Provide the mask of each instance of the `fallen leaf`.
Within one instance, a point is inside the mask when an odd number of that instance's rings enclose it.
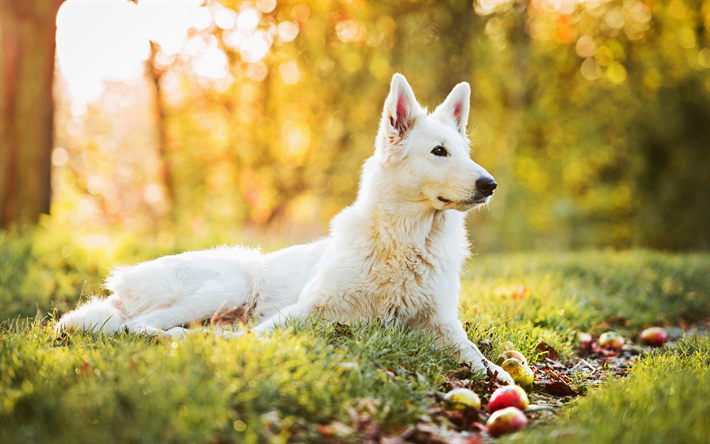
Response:
[[[567,384],[561,380],[557,380],[547,383],[546,382],[539,384],[542,386],[542,390],[547,393],[556,396],[565,396],[576,395],[579,393],[574,390]]]
[[[563,369],[567,367],[557,360],[554,360],[549,358],[545,358],[545,363],[550,367],[558,369]]]
[[[554,361],[559,361],[560,357],[557,351],[551,346],[544,341],[540,341],[536,348],[537,351],[541,353],[546,357]]]

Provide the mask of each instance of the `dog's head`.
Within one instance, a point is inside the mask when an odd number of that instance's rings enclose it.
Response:
[[[466,129],[469,111],[470,85],[464,82],[457,85],[442,104],[431,115],[418,104],[410,86],[402,74],[395,74],[391,83],[391,89],[386,100],[376,143],[375,159],[379,161],[384,172],[394,185],[392,191],[396,191],[402,198],[426,203],[439,210],[454,209],[465,211],[488,202],[497,185],[491,174],[471,160]]]

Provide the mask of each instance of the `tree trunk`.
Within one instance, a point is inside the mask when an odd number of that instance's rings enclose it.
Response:
[[[160,49],[160,45],[150,40],[151,53],[149,58],[146,63],[146,69],[149,79],[153,85],[154,89],[154,103],[155,123],[158,134],[158,156],[161,162],[160,169],[160,177],[167,195],[166,198],[169,211],[170,222],[174,224],[177,220],[175,183],[173,169],[173,161],[169,150],[166,125],[167,113],[160,82],[162,77],[165,73],[165,69],[161,68],[156,65],[155,58]]]
[[[0,36],[0,227],[5,228],[18,224],[35,224],[42,213],[49,214],[51,193],[50,162],[53,143],[53,114],[54,109],[52,89],[55,59],[56,21],[57,12],[63,0],[31,1],[0,1],[0,20],[2,26]]]

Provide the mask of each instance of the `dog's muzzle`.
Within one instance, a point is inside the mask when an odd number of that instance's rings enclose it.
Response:
[[[479,179],[475,182],[475,188],[470,198],[464,201],[455,201],[454,203],[449,199],[439,196],[437,198],[438,200],[446,205],[451,204],[451,208],[456,208],[463,211],[473,206],[487,203],[489,199],[493,194],[497,186],[496,181],[491,176]]]

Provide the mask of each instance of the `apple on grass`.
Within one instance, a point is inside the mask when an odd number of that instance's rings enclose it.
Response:
[[[496,437],[507,433],[511,433],[522,429],[527,425],[528,420],[524,413],[515,407],[508,407],[496,411],[490,416],[486,424],[487,432],[492,436]]]
[[[511,358],[519,360],[521,362],[526,365],[528,364],[527,360],[523,354],[516,350],[506,350],[501,354],[501,358],[504,360],[511,359]]]
[[[657,327],[652,327],[646,329],[642,331],[641,336],[641,340],[646,344],[652,346],[659,347],[666,343],[668,339],[668,335],[663,328]]]
[[[527,390],[531,390],[534,379],[534,374],[529,366],[514,358],[510,358],[503,362],[501,366],[513,379],[516,383]]]
[[[499,388],[492,394],[489,402],[488,409],[491,413],[509,407],[515,407],[522,411],[528,408],[529,404],[529,400],[525,391],[521,387],[511,385]]]
[[[622,350],[624,343],[624,338],[616,332],[610,331],[602,334],[599,339],[599,345],[604,348],[618,350]]]
[[[457,388],[447,393],[444,398],[444,407],[449,410],[465,410],[466,407],[471,407],[476,409],[480,409],[481,403],[479,396],[471,390],[464,388]]]
[[[588,348],[591,344],[593,339],[591,334],[586,332],[578,332],[577,335],[577,339],[579,342],[580,347],[584,348]]]

